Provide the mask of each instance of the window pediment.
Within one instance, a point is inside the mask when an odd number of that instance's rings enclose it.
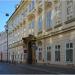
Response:
[[[38,14],[41,14],[42,12],[42,8],[39,7],[38,10]]]
[[[36,17],[35,16],[34,14],[29,14],[28,16],[28,20],[31,20]]]
[[[45,4],[45,9],[51,8],[52,6],[52,2],[46,1]]]

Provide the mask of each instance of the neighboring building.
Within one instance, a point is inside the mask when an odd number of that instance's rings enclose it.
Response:
[[[75,1],[73,0],[36,0],[32,1],[28,0],[22,0],[22,1],[15,11],[12,15],[7,22],[8,27],[9,39],[9,45],[10,59],[8,60],[12,61],[21,62],[26,63],[24,62],[33,63],[43,63],[58,64],[60,65],[73,64],[75,65],[75,32]],[[37,48],[32,47],[36,44]]]
[[[7,38],[6,32],[0,32],[0,61],[2,61],[6,62],[7,60],[7,40],[6,36]]]

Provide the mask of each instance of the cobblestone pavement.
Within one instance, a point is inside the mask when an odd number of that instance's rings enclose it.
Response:
[[[30,64],[10,64],[4,63],[0,63],[0,74],[75,74],[75,69],[73,68],[64,68],[52,66],[44,65]]]

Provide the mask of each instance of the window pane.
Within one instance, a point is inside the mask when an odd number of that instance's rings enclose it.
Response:
[[[73,50],[71,49],[67,50],[66,51],[66,61],[73,61]]]
[[[60,51],[55,51],[55,61],[60,61]]]
[[[56,44],[55,49],[57,49],[57,45]]]
[[[39,32],[42,31],[42,16],[40,16],[38,20],[38,30]]]
[[[48,46],[47,49],[48,51]]]
[[[34,1],[32,1],[32,9],[34,9]]]
[[[34,19],[32,22],[31,28],[33,29],[34,27]]]
[[[39,50],[40,52],[40,47]]]
[[[46,13],[46,29],[52,28],[51,27],[51,11],[50,11]]]
[[[31,22],[29,25],[29,29],[31,29]]]
[[[69,43],[67,43],[66,46],[66,48],[69,48]]]
[[[60,49],[60,45],[58,45],[58,49]]]
[[[47,60],[49,60],[50,62],[51,58],[51,52],[49,50],[47,53]]]
[[[50,45],[49,47],[49,51],[51,49]]]
[[[73,43],[70,43],[70,48],[73,48]]]
[[[39,60],[42,60],[42,52],[39,52]]]

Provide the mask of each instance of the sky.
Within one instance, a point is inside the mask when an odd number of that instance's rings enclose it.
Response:
[[[0,32],[3,31],[4,31],[4,25],[6,25],[6,23],[10,16],[11,16],[15,9],[16,4],[19,4],[21,0],[0,0]],[[6,18],[5,13],[9,13],[9,17],[7,17]]]

